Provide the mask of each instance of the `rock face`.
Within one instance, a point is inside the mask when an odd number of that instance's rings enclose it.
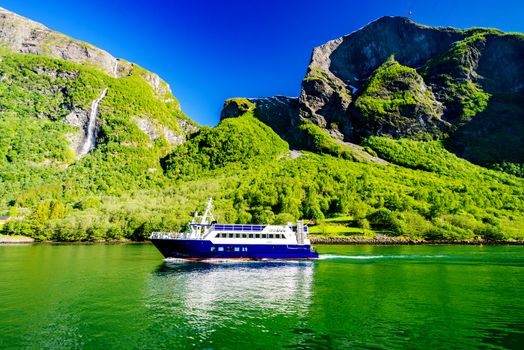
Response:
[[[524,35],[479,28],[464,30],[423,26],[401,17],[383,17],[348,35],[328,42],[314,49],[298,99],[288,98],[279,103],[279,97],[249,100],[256,105],[255,116],[269,125],[293,146],[312,145],[304,140],[303,125],[313,124],[319,127],[325,134],[338,141],[359,143],[362,139],[371,135],[384,135],[396,138],[408,137],[415,139],[446,139],[448,147],[460,156],[480,164],[508,162],[524,163],[524,47]]]
[[[134,121],[141,131],[142,130],[145,134],[147,134],[151,141],[155,141],[163,135],[165,139],[170,145],[177,145],[182,144],[185,140],[185,136],[181,135],[170,129],[164,126],[156,124],[150,120],[145,118],[136,117]]]
[[[255,109],[255,105],[248,99],[244,98],[232,98],[225,101],[221,114],[220,119],[222,120],[228,118],[235,118]]]
[[[442,103],[438,102],[430,89],[415,69],[401,65],[391,56],[385,63],[376,69],[368,80],[352,107],[354,128],[353,134],[361,136],[380,135],[394,135],[398,137],[425,138],[440,137],[449,124],[441,119],[443,112]]]
[[[3,91],[8,91],[4,98],[20,105],[37,106],[24,108],[24,116],[50,120],[56,122],[63,122],[75,128],[64,135],[72,152],[77,160],[87,153],[83,146],[89,144],[88,151],[102,143],[112,141],[124,145],[153,147],[154,141],[161,137],[167,144],[166,149],[185,142],[187,135],[198,130],[197,126],[185,116],[167,84],[156,74],[146,70],[135,64],[112,56],[108,52],[49,29],[43,25],[0,8],[0,40],[1,58],[0,81],[4,84]],[[109,99],[103,99],[106,95],[94,97],[102,91],[106,91],[110,85]],[[62,66],[61,59],[75,63]],[[82,65],[97,69],[82,70]],[[37,56],[53,57],[52,61]],[[24,96],[32,96],[24,101]],[[97,108],[100,101],[102,109]],[[91,99],[84,98],[91,95]],[[25,69],[26,73],[20,74]]]
[[[0,7],[0,45],[14,52],[40,55],[67,60],[78,64],[95,66],[109,75],[116,77],[129,76],[136,65],[114,57],[107,52],[82,41],[77,40],[52,30],[41,24],[26,18]],[[142,76],[161,97],[167,93],[172,94],[169,86],[157,74],[143,70]]]
[[[298,99],[296,98],[281,96],[274,96],[276,97],[264,98],[253,98],[249,100],[256,106],[254,114],[257,118],[269,126],[286,141],[295,148],[302,148],[303,144],[303,140],[300,138],[300,134],[296,133],[296,129],[300,126],[301,122],[299,115],[299,108]]]
[[[0,41],[4,47],[16,52],[35,54],[59,58],[82,64],[91,64],[98,67],[107,73],[114,76],[118,75],[118,60],[105,51],[97,48],[87,43],[76,40],[57,32],[51,30],[41,24],[25,18],[7,10],[0,8]]]
[[[414,68],[422,66],[430,59],[445,52],[451,43],[463,39],[464,35],[462,31],[450,28],[433,28],[417,24],[408,19],[400,17],[382,17],[353,33],[329,42],[315,49],[309,67],[327,70],[336,76],[346,84],[359,88],[372,72],[386,61],[392,54],[400,64]]]
[[[298,129],[301,124],[299,104],[297,98],[282,96],[277,96],[266,98],[233,98],[225,101],[221,114],[221,120],[228,118],[234,118],[243,115],[244,113],[252,111],[253,115],[271,128],[282,138],[289,143],[292,148],[307,148],[305,141]]]
[[[76,155],[80,154],[81,150],[86,138],[86,133],[87,127],[89,120],[89,111],[80,109],[76,109],[73,111],[64,118],[64,122],[68,124],[77,128],[78,130],[73,133],[69,133],[67,136],[69,143],[69,147],[74,153]]]

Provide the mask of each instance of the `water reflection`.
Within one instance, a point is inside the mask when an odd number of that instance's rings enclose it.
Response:
[[[236,337],[235,344],[251,346],[257,341],[252,339],[254,331],[259,338],[265,334],[273,338],[281,338],[282,345],[289,344],[288,332],[303,326],[303,322],[307,319],[312,296],[312,290],[315,262],[249,262],[213,264],[205,263],[193,263],[171,264],[164,262],[151,275],[146,303],[151,321],[162,333],[169,345],[174,346],[183,344],[181,340],[193,339],[191,346],[202,346],[219,347],[220,342],[231,344],[231,337]]]

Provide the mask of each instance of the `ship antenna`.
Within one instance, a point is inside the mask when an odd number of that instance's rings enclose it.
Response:
[[[207,224],[207,218],[208,216],[212,219],[211,220],[210,222],[214,221],[214,217],[211,211],[211,210],[213,206],[212,202],[212,198],[211,196],[208,202],[207,207],[202,217],[201,224]]]

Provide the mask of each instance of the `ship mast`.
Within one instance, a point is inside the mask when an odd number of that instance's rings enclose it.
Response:
[[[214,221],[216,221],[215,220],[211,211],[211,210],[213,206],[212,201],[212,197],[210,197],[205,211],[203,216],[202,217],[201,224],[208,224]],[[208,223],[207,221],[207,217],[209,216],[211,220]]]
[[[189,233],[190,238],[201,238],[206,232],[206,227],[210,225],[215,220],[211,210],[213,206],[212,201],[212,196],[208,202],[205,210],[203,215],[201,216],[198,215],[198,211],[196,211],[192,220],[190,224],[189,223],[190,229],[190,235]],[[200,221],[200,223],[197,222]]]

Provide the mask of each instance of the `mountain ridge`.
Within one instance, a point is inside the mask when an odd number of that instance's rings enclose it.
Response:
[[[130,75],[136,65],[125,60],[114,57],[108,52],[83,41],[75,39],[51,29],[42,24],[0,7],[0,40],[1,46],[15,52],[27,54],[33,54],[62,59],[84,65],[91,65],[98,68],[107,74],[114,77],[122,77]],[[172,94],[169,85],[156,74],[143,69],[142,76],[159,95]]]
[[[518,136],[524,133],[524,59],[524,35],[517,33],[505,33],[494,29],[474,28],[463,30],[447,27],[433,27],[421,25],[402,17],[381,17],[358,30],[314,48],[299,97],[287,99],[285,104],[269,106],[271,99],[249,99],[260,109],[254,114],[271,126],[295,148],[308,147],[299,129],[304,124],[315,124],[335,140],[357,143],[372,135],[387,136],[395,138],[408,137],[415,139],[444,139],[449,150],[475,163],[487,166],[506,162],[524,164],[524,139]],[[385,64],[391,59],[395,62],[386,69]],[[502,110],[505,120],[498,120]],[[376,75],[381,68],[385,72]]]

